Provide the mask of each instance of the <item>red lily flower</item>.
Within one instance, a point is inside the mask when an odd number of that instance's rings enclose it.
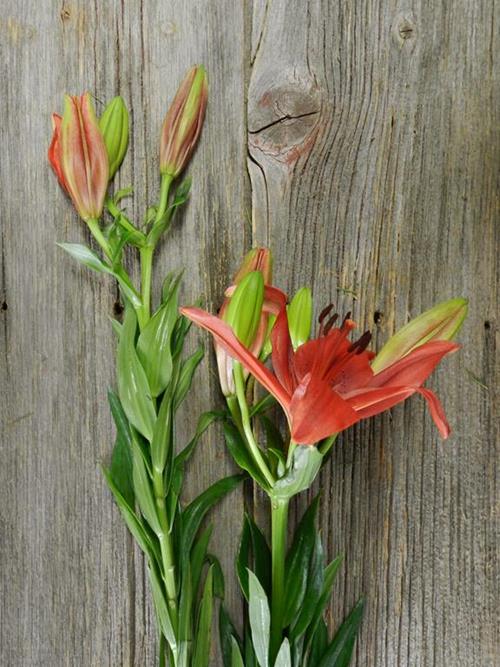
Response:
[[[418,347],[378,373],[374,373],[369,363],[375,354],[366,350],[371,337],[368,331],[354,344],[346,338],[355,325],[348,315],[340,327],[334,327],[336,314],[325,323],[331,307],[323,312],[320,318],[321,327],[318,338],[308,341],[293,351],[288,328],[286,309],[281,307],[271,335],[273,373],[237,340],[229,326],[219,319],[198,308],[182,308],[181,312],[195,323],[211,332],[222,347],[236,359],[279,401],[287,416],[293,440],[300,444],[312,444],[345,429],[360,420],[385,411],[415,393],[420,393],[427,401],[432,416],[442,436],[446,438],[450,431],[442,406],[433,392],[421,386],[445,355],[457,350],[460,346],[447,341],[431,341]]]

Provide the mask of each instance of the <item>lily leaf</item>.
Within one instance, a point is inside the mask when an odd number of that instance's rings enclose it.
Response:
[[[235,638],[233,636],[231,639],[231,667],[245,667],[243,661],[241,654],[240,648]]]
[[[135,347],[135,336],[137,324],[137,319],[134,310],[127,304],[117,352],[117,368],[118,392],[123,409],[129,421],[147,440],[151,441],[156,418],[156,414],[145,372],[138,358]]]
[[[238,635],[233,625],[223,604],[221,603],[219,613],[219,637],[224,667],[232,667],[232,644],[235,640],[239,648],[241,648]]]
[[[282,643],[275,661],[274,667],[291,667],[292,665],[291,659],[290,646],[289,642],[287,638],[285,638]]]
[[[176,634],[169,614],[167,602],[164,595],[163,588],[160,577],[155,566],[150,563],[148,570],[156,613],[161,630],[167,641],[172,651],[175,651],[177,646]]]
[[[309,488],[316,476],[321,466],[323,457],[316,447],[305,445],[297,445],[293,453],[292,462],[285,475],[275,482],[272,492],[272,497],[276,499],[288,499],[302,491]]]
[[[133,489],[132,472],[131,437],[128,421],[122,407],[118,397],[110,388],[108,391],[108,399],[111,411],[116,427],[117,432],[109,473],[116,487],[127,502],[130,507],[134,507],[135,498]]]
[[[251,630],[253,647],[260,667],[269,667],[270,616],[269,603],[265,592],[254,573],[248,569],[249,587],[249,619]]]
[[[213,600],[213,566],[211,566],[208,571],[206,578],[203,592],[199,607],[198,619],[193,660],[193,667],[208,667],[210,659],[210,645],[212,618]]]
[[[148,473],[141,449],[136,440],[132,437],[133,478],[135,496],[142,514],[155,533],[159,535],[162,531],[158,516],[150,477]]]
[[[364,599],[361,598],[338,630],[332,642],[325,653],[322,657],[319,667],[348,667],[351,660],[357,633],[362,619],[364,608]]]

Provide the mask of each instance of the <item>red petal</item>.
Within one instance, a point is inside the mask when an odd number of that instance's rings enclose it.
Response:
[[[58,179],[59,182],[62,188],[67,192],[67,188],[65,182],[61,164],[61,155],[60,132],[62,118],[59,114],[53,113],[52,117],[53,135],[48,152],[48,158],[51,166]]]
[[[376,374],[370,384],[371,387],[380,387],[389,385],[398,386],[409,386],[418,387],[422,385],[444,356],[459,349],[460,345],[446,341],[432,341],[417,348],[395,363]]]
[[[285,306],[283,306],[278,313],[276,321],[271,332],[272,356],[273,369],[278,379],[289,394],[293,393],[295,386],[290,369],[293,359],[293,350],[289,333],[287,315]]]
[[[386,387],[382,388],[372,388],[356,391],[343,397],[356,412],[359,419],[368,418],[393,407],[415,393],[416,389],[412,387]]]
[[[324,438],[339,432],[355,423],[359,418],[351,406],[332,390],[328,383],[316,378],[309,376],[297,387],[290,404],[291,426],[291,434],[293,439],[300,444],[313,444]]]
[[[181,313],[198,325],[212,333],[218,342],[228,353],[232,357],[241,363],[262,385],[268,391],[275,396],[287,413],[289,410],[290,396],[269,369],[263,364],[237,339],[229,325],[218,318],[198,308],[191,307],[179,309]]]
[[[438,398],[431,390],[425,388],[421,388],[417,390],[426,400],[432,417],[443,439],[446,439],[450,433],[450,428],[443,408]]]

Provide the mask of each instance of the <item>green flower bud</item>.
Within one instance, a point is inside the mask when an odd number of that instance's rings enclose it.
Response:
[[[128,143],[129,117],[127,109],[123,100],[119,95],[110,101],[106,107],[99,121],[99,126],[104,138],[108,156],[109,164],[109,180],[111,180],[124,159],[127,149]]]
[[[242,344],[249,348],[252,344],[255,338],[260,322],[264,298],[264,282],[262,274],[259,270],[250,273],[241,280],[233,294],[223,318],[231,327],[236,336]]]
[[[289,330],[292,343],[294,350],[306,342],[309,338],[311,330],[312,320],[312,297],[311,290],[307,287],[303,287],[296,293],[287,309],[287,314]]]
[[[468,300],[463,298],[454,298],[438,304],[415,318],[393,335],[372,361],[371,365],[373,372],[378,373],[408,354],[416,348],[430,341],[447,341],[452,339],[459,331],[467,314],[468,308]]]

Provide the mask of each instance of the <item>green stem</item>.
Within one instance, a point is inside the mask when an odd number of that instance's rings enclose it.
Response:
[[[98,219],[91,218],[86,221],[86,223],[92,235],[99,245],[108,259],[111,259],[112,255],[112,251],[108,242],[101,230]]]
[[[146,325],[150,318],[151,302],[152,261],[156,243],[146,243],[140,250],[141,272],[141,289],[142,307],[141,312],[138,316],[141,329]],[[163,217],[167,208],[169,191],[172,180],[171,176],[167,175],[162,176],[159,202],[154,225]]]
[[[271,498],[272,562],[272,585],[271,608],[271,628],[270,649],[271,663],[273,665],[282,642],[283,621],[285,594],[285,563],[287,543],[288,510],[289,499],[277,499]]]
[[[233,372],[237,397],[241,414],[241,421],[243,429],[249,448],[254,460],[269,486],[272,488],[275,481],[266,463],[263,458],[261,451],[256,441],[254,436],[246,400],[244,382],[242,368],[240,363],[236,362],[233,365]]]

